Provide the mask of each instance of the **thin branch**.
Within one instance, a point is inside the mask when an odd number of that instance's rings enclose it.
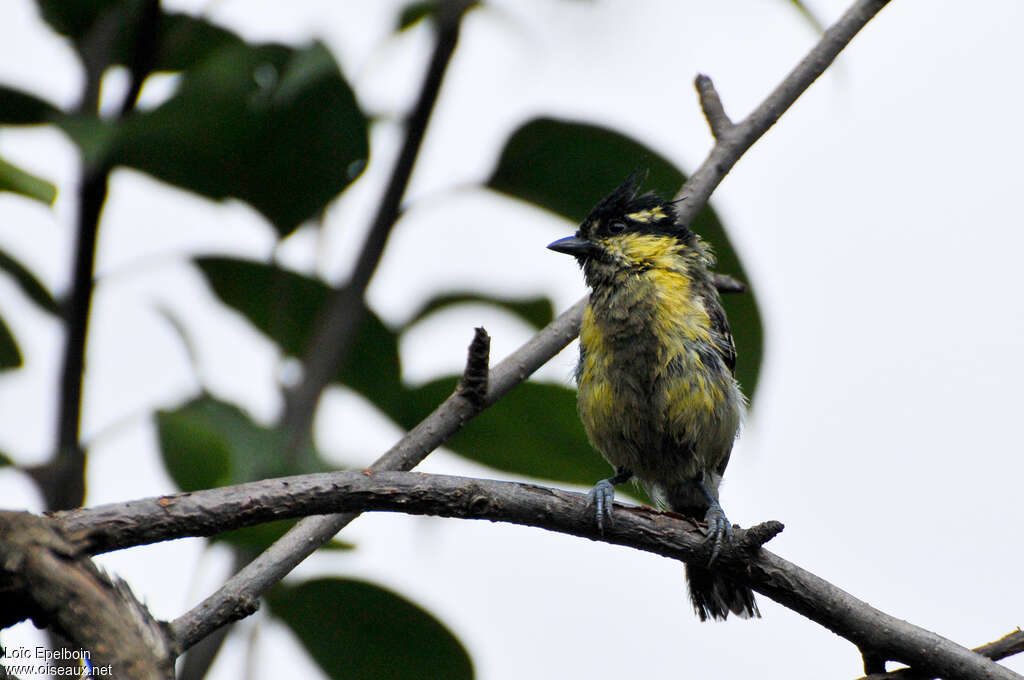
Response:
[[[993,642],[974,648],[973,651],[993,661],[998,661],[1004,658],[1024,652],[1024,632],[1020,628]],[[862,680],[933,680],[937,675],[920,672],[912,668],[906,668],[888,672],[884,672],[866,675]]]
[[[287,396],[283,425],[290,438],[289,451],[299,451],[307,439],[317,402],[323,390],[334,377],[351,345],[351,340],[364,315],[363,297],[383,252],[389,235],[400,214],[400,205],[406,189],[449,63],[457,45],[463,12],[471,4],[460,0],[443,1],[437,16],[438,33],[437,40],[417,101],[409,117],[401,150],[377,212],[349,280],[333,292],[318,322],[303,362],[303,379]]]
[[[479,412],[496,402],[571,342],[577,336],[585,301],[581,301],[558,317],[512,354],[492,369],[488,375],[486,397],[479,405],[459,391],[452,395],[371,466],[371,470],[410,470],[435,449],[443,444]],[[172,629],[179,651],[187,649],[212,631],[247,615],[248,607],[306,558],[353,520],[359,513],[345,513],[333,515],[305,518],[229,580],[216,592],[172,623]],[[466,373],[473,373],[480,357],[471,344]],[[479,342],[479,336],[474,337],[474,346]]]
[[[137,18],[129,68],[131,76],[128,89],[126,91],[120,107],[120,117],[127,116],[134,108],[146,78],[156,65],[157,57],[156,47],[159,43],[159,32],[161,19],[160,0],[144,0],[138,10],[139,14]]]
[[[685,224],[691,222],[706,203],[714,190],[743,154],[771,127],[792,104],[824,71],[867,22],[887,4],[889,0],[857,0],[849,10],[826,32],[818,43],[775,89],[746,119],[727,128],[723,124],[724,110],[708,76],[698,76],[696,84],[704,111],[717,141],[708,157],[680,190],[678,198],[687,198],[676,207],[680,218]]]
[[[79,190],[77,237],[72,278],[72,287],[65,311],[65,323],[67,331],[60,381],[57,449],[53,462],[33,473],[51,511],[80,506],[84,498],[84,478],[85,454],[79,443],[84,362],[87,331],[92,299],[95,253],[100,215],[106,196],[110,169],[106,165],[98,167],[86,167]]]
[[[83,382],[88,324],[92,301],[95,255],[100,216],[106,198],[111,167],[105,159],[88,158],[83,155],[83,173],[78,194],[79,202],[71,290],[63,311],[67,333],[60,377],[56,445],[55,456],[48,463],[28,470],[43,495],[50,511],[80,506],[84,499],[85,454],[80,439]],[[155,63],[160,16],[160,0],[145,0],[138,9],[138,16],[128,16],[123,7],[117,6],[102,12],[80,47],[86,70],[86,84],[79,109],[82,114],[97,115],[102,75],[112,58],[113,46],[126,21],[135,21],[130,84],[120,108],[120,117],[130,113],[144,81]]]
[[[711,275],[714,285],[720,293],[740,293],[748,291],[747,285],[741,281],[729,275],[713,272]]]
[[[78,532],[93,543],[129,545],[190,535],[206,535],[251,524],[313,513],[377,510],[446,517],[509,522],[626,546],[683,561],[707,560],[704,536],[695,520],[641,506],[615,505],[616,522],[601,533],[592,519],[592,509],[585,495],[536,485],[416,473],[366,470],[305,475],[68,512],[57,518],[67,531]],[[759,547],[782,529],[780,523],[769,522],[745,531],[741,530],[719,556],[715,567],[772,599],[835,632],[876,656],[901,661],[950,680],[988,678],[995,680],[1021,679],[1018,675],[987,658],[938,635],[881,612],[817,576]],[[179,633],[177,621],[171,629]]]

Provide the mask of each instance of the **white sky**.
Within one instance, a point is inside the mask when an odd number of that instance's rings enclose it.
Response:
[[[825,75],[739,164],[713,198],[758,291],[767,327],[767,352],[756,403],[727,475],[722,501],[731,519],[743,525],[779,518],[788,527],[769,548],[885,611],[971,646],[994,640],[1022,624],[1020,494],[1019,387],[1024,379],[1019,155],[1024,148],[1020,78],[1024,6],[1011,0],[976,3],[893,0]],[[733,118],[745,116],[804,54],[816,37],[784,0],[722,0],[718,2],[505,0],[470,15],[407,198],[414,208],[398,225],[368,298],[388,321],[400,322],[434,292],[471,285],[506,294],[549,294],[563,309],[585,292],[577,269],[543,246],[572,227],[533,209],[478,191],[448,189],[487,177],[506,134],[536,114],[614,125],[691,170],[711,145],[690,83],[698,71],[712,75]],[[382,582],[438,614],[468,646],[481,679],[657,677],[857,677],[861,662],[854,646],[762,597],[760,621],[699,625],[686,600],[680,564],[634,551],[519,527],[377,514],[363,517],[344,534],[360,546],[355,553],[314,556],[296,575],[340,573]],[[101,232],[98,289],[90,340],[84,428],[91,441],[89,504],[170,492],[173,488],[159,464],[147,411],[178,403],[200,384],[179,341],[157,310],[175,309],[199,340],[203,382],[266,422],[277,414],[274,349],[236,318],[222,318],[197,275],[182,263],[190,251],[269,254],[273,232],[256,212],[238,203],[216,204],[167,187],[135,172],[116,172]],[[164,6],[207,14],[251,39],[299,42],[318,36],[334,51],[364,106],[384,118],[373,130],[374,158],[364,178],[329,209],[323,253],[306,231],[280,249],[288,265],[342,278],[390,167],[400,129],[395,120],[411,104],[432,38],[425,26],[389,39],[398,2],[166,0]],[[57,291],[68,284],[76,161],[70,142],[51,130],[0,131],[0,155],[57,182],[62,192],[54,210],[0,194],[0,246],[29,263]],[[0,376],[0,448],[26,462],[40,460],[51,447],[61,333],[5,279],[0,279],[0,311],[18,336],[28,367]],[[159,617],[174,618],[224,580],[227,556],[189,540],[110,555],[100,560],[131,583]],[[42,27],[30,0],[6,0],[0,25],[0,82],[30,89],[65,105],[74,102],[81,78],[69,47]],[[488,327],[499,359],[528,338],[529,328],[499,312],[471,307],[424,321],[402,341],[406,381],[420,382],[459,368],[474,324]],[[341,464],[363,465],[388,447],[401,433],[362,401],[335,389],[325,399],[316,431],[325,455]],[[319,677],[286,631],[258,615],[239,627],[256,633],[260,670]],[[2,506],[41,509],[34,492],[15,472],[0,471]],[[216,679],[238,678],[248,637],[235,636],[215,668]],[[438,451],[421,470],[503,478]],[[575,359],[571,348],[541,370],[541,379],[567,381]],[[810,5],[829,23],[847,6],[846,0],[811,0]],[[25,624],[2,635],[7,646],[36,638]],[[1024,673],[1024,658],[1006,664]]]

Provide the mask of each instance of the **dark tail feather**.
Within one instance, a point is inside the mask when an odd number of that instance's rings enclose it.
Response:
[[[692,604],[701,621],[710,619],[725,620],[730,612],[742,618],[760,617],[752,591],[749,587],[735,582],[720,573],[707,568],[687,564],[686,573]]]

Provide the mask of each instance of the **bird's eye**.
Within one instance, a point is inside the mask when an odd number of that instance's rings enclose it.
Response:
[[[608,230],[610,234],[619,234],[625,231],[627,227],[625,223],[621,221],[614,221],[609,225]]]

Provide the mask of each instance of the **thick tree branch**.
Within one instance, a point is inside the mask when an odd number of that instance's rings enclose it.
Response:
[[[716,140],[714,147],[708,157],[680,190],[678,197],[687,199],[676,205],[679,216],[684,223],[690,223],[706,203],[714,190],[743,154],[771,127],[792,104],[825,70],[865,24],[887,4],[889,0],[857,0],[849,10],[827,31],[819,42],[760,105],[744,120],[735,124],[729,124],[719,97],[710,79],[703,75],[697,77],[696,84],[703,109]]]
[[[615,505],[615,523],[600,533],[592,518],[592,508],[584,495],[536,485],[425,474],[365,470],[306,475],[61,513],[55,519],[92,549],[121,547],[191,535],[208,535],[261,522],[316,513],[380,510],[458,518],[510,522],[622,545],[685,561],[707,561],[705,537],[693,520],[643,507]],[[778,522],[770,522],[738,533],[717,559],[715,566],[761,593],[832,630],[873,655],[896,660],[950,680],[986,678],[1007,680],[1021,677],[985,657],[947,639],[881,612],[815,575],[759,547],[782,529]]]
[[[0,628],[31,618],[38,627],[48,627],[90,654],[92,663],[103,675],[128,678],[166,680],[172,676],[173,662],[168,641],[168,632],[158,624],[122,581],[109,578],[98,570],[88,557],[54,522],[25,513],[1,512],[0,517],[0,607]]]
[[[441,2],[437,17],[438,37],[416,104],[407,121],[404,141],[379,207],[349,280],[332,293],[315,329],[303,363],[303,378],[287,396],[283,425],[290,437],[290,450],[296,451],[301,449],[308,436],[316,405],[323,390],[334,377],[351,344],[351,340],[364,315],[363,297],[384,250],[389,235],[400,214],[400,205],[406,189],[449,63],[457,45],[463,12],[473,3],[465,0],[448,0]]]

